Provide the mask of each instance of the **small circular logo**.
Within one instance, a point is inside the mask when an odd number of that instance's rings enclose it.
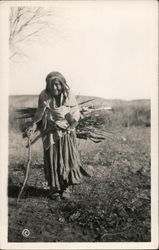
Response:
[[[29,229],[25,229],[22,231],[22,235],[25,237],[27,237],[31,234],[30,233]]]

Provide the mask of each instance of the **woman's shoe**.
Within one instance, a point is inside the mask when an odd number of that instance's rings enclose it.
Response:
[[[62,195],[62,199],[68,200],[71,199],[71,195],[68,193],[64,192]]]
[[[60,195],[57,191],[57,193],[51,193],[49,196],[51,200],[53,200],[60,201],[61,199]]]
[[[68,199],[66,200],[71,199],[72,187],[69,187],[67,188],[63,191],[62,196],[63,199]]]

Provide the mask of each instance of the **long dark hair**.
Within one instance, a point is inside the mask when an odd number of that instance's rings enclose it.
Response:
[[[60,81],[62,88],[62,92],[65,98],[67,98],[70,89],[66,82],[66,80],[62,74],[56,71],[49,73],[46,78],[46,90],[49,94],[50,93],[50,89],[52,89],[52,84],[54,84],[53,81],[49,81],[52,79],[50,78],[55,78],[56,80],[56,78]]]

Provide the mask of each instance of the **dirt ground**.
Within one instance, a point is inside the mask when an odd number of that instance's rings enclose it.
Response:
[[[49,199],[49,190],[45,189],[44,184],[43,159],[42,146],[39,141],[32,147],[32,161],[29,176],[26,187],[18,204],[16,203],[18,195],[24,179],[27,157],[27,150],[25,147],[26,142],[19,133],[11,132],[9,140],[9,159],[8,202],[9,206],[8,237],[8,242],[147,242],[151,240],[151,230],[150,226],[151,222],[150,213],[151,200],[150,193],[151,186],[150,169],[150,128],[133,127],[131,128],[125,128],[118,132],[118,138],[120,137],[121,141],[116,141],[107,140],[99,144],[88,141],[79,140],[78,144],[82,163],[91,177],[84,177],[82,184],[74,187],[71,200],[65,201],[54,201]]]

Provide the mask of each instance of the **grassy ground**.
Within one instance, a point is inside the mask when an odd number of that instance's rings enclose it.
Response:
[[[42,146],[40,141],[33,145],[32,152],[32,161],[29,178],[24,192],[18,204],[16,204],[17,197],[24,179],[27,156],[26,142],[22,137],[20,133],[11,131],[9,139],[9,185],[8,189],[9,197],[9,223],[8,240],[11,242],[110,242],[132,242],[151,241],[150,237],[151,233],[150,226],[151,221],[150,216],[150,189],[151,185],[150,180],[150,128],[134,127],[122,128],[116,132],[118,140],[107,140],[99,144],[88,141],[79,140],[78,143],[82,163],[92,177],[85,177],[82,184],[74,187],[72,198],[70,201],[62,201],[58,202],[52,201],[48,198],[48,190],[45,190],[43,186],[44,179],[43,166],[43,157]],[[31,234],[27,237],[22,236],[22,231],[27,228]]]

